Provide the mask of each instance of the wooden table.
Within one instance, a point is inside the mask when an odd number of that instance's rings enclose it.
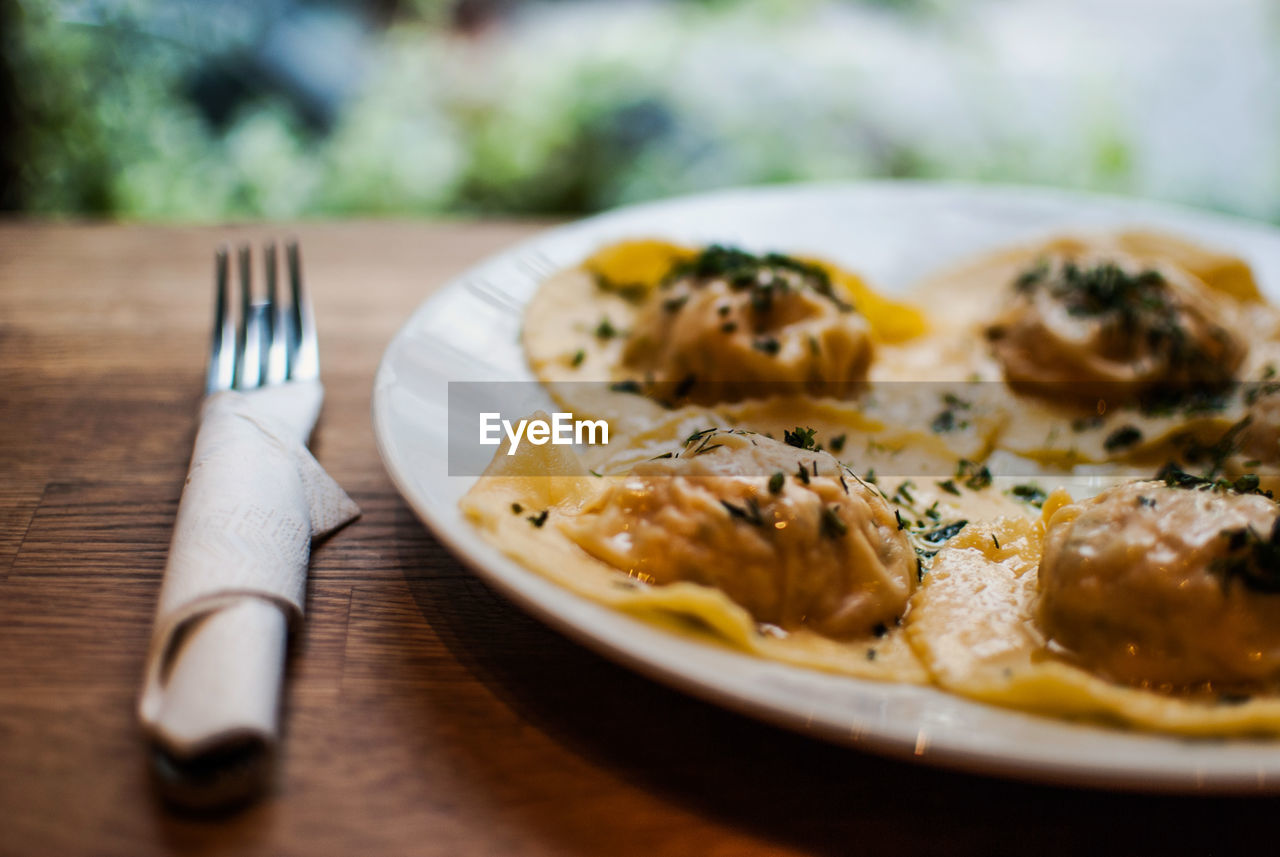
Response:
[[[770,728],[685,697],[615,666],[524,616],[468,573],[432,538],[396,494],[376,454],[369,417],[372,379],[383,348],[416,304],[452,274],[540,227],[530,224],[320,224],[295,227],[317,304],[327,401],[313,447],[319,459],[363,507],[365,516],[314,551],[306,628],[296,645],[286,697],[286,744],[273,793],[245,811],[212,819],[166,810],[151,790],[133,710],[154,604],[194,431],[211,303],[211,250],[220,240],[268,237],[275,229],[10,225],[0,225],[0,855],[143,855],[172,852],[257,854],[634,855],[775,853],[950,854],[1224,853],[1249,840],[1274,844],[1273,802],[1242,798],[1161,798],[1030,786],[887,761]]]

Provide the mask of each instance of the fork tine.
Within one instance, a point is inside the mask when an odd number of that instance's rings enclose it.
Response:
[[[215,308],[209,360],[206,377],[206,393],[230,389],[234,381],[235,359],[235,325],[228,298],[229,262],[227,247],[218,248],[215,259]]]
[[[318,346],[313,310],[309,297],[303,286],[299,248],[296,241],[289,241],[286,248],[289,276],[293,303],[292,310],[296,343],[291,356],[289,377],[293,380],[313,380],[319,377]]]
[[[279,298],[277,283],[277,248],[274,242],[267,245],[264,250],[267,297],[265,312],[266,363],[266,375],[263,383],[270,384],[282,383],[288,377],[288,350],[290,335],[284,308]]]
[[[238,253],[241,293],[241,315],[239,333],[239,361],[236,389],[250,389],[258,387],[261,382],[262,368],[263,318],[262,305],[253,303],[250,247],[242,245]]]

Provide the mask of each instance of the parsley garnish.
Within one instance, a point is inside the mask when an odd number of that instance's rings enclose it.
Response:
[[[594,276],[596,284],[600,290],[617,295],[630,303],[640,303],[648,293],[648,288],[642,283],[617,283],[598,273]]]
[[[783,472],[778,471],[771,476],[768,483],[768,489],[771,494],[779,494],[783,489],[785,482],[785,476]]]
[[[663,279],[666,286],[686,276],[704,282],[716,279],[723,279],[736,291],[750,290],[753,310],[760,315],[772,310],[774,295],[796,288],[807,288],[829,300],[842,310],[851,310],[852,306],[838,296],[825,269],[778,253],[771,253],[759,256],[735,248],[712,244],[693,258],[677,262]]]
[[[1211,563],[1211,570],[1221,575],[1224,590],[1232,579],[1240,579],[1243,585],[1256,591],[1273,594],[1280,593],[1280,517],[1276,518],[1268,537],[1261,536],[1250,526],[1243,528],[1222,531],[1221,537],[1228,540],[1228,554]]]
[[[1131,425],[1126,425],[1112,432],[1104,441],[1103,446],[1108,453],[1131,447],[1140,442],[1143,436],[1139,429]]]
[[[1042,507],[1047,497],[1046,493],[1037,484],[1027,483],[1029,484],[1016,485],[1011,488],[1009,493],[1021,500],[1037,508]]]
[[[697,381],[696,375],[692,374],[686,374],[674,388],[673,392],[675,399],[683,399],[691,392]]]
[[[801,427],[797,426],[794,430],[784,430],[784,441],[787,445],[804,450],[813,450],[815,447],[815,438],[816,430],[810,427]]]
[[[941,527],[920,534],[920,538],[925,541],[935,545],[948,541],[956,535],[967,526],[968,521],[962,519]]]
[[[754,497],[748,497],[745,502],[745,507],[739,507],[725,500],[719,501],[732,518],[743,521],[753,526],[762,526],[764,522],[760,512],[758,504]]]
[[[779,341],[773,337],[767,337],[753,340],[752,346],[754,349],[762,352],[770,356],[776,356],[779,352],[781,347]]]
[[[962,459],[957,463],[956,478],[963,478],[965,486],[973,490],[981,490],[991,485],[992,481],[992,475],[987,465],[979,465],[966,459]]]
[[[935,416],[930,426],[933,433],[946,433],[956,429],[965,429],[970,425],[969,421],[963,418],[959,413],[971,410],[971,403],[958,397],[954,394],[947,392],[942,397],[945,409]]]
[[[848,531],[848,526],[839,516],[834,506],[823,506],[821,515],[820,528],[822,535],[829,538],[837,538],[846,535]]]
[[[1270,498],[1272,492],[1261,490],[1259,477],[1255,474],[1245,474],[1234,480],[1219,478],[1215,479],[1197,476],[1183,471],[1171,462],[1160,469],[1155,478],[1164,481],[1168,487],[1196,490],[1208,490],[1216,492],[1230,491],[1241,494],[1256,494]]]
[[[618,331],[613,325],[607,316],[604,316],[594,331],[596,337],[603,340],[610,339],[618,335]]]

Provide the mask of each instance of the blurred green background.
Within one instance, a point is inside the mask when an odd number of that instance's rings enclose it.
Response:
[[[380,2],[204,0],[0,0],[0,207],[40,215],[179,220],[433,214],[579,214],[630,202],[724,186],[782,181],[906,177],[1035,183],[1143,195],[1280,221],[1280,5],[1269,0],[970,0],[384,0]]]

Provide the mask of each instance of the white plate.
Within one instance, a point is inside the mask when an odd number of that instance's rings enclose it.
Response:
[[[1246,258],[1273,300],[1280,294],[1280,233],[1255,224],[1153,204],[1043,190],[891,182],[777,187],[724,192],[626,208],[550,231],[480,264],[425,301],[392,342],[378,372],[372,409],[380,452],[400,492],[439,539],[487,581],[523,608],[577,640],[647,675],[729,708],[836,742],[930,763],[1046,781],[1169,791],[1280,791],[1280,741],[1248,740],[1196,741],[1068,723],[978,704],[931,688],[885,684],[815,672],[745,656],[671,635],[569,593],[517,564],[483,541],[460,515],[456,504],[475,479],[447,475],[447,384],[451,381],[532,381],[517,340],[522,309],[545,274],[578,262],[599,245],[622,238],[663,237],[697,245],[714,241],[825,257],[861,272],[880,288],[893,293],[933,269],[989,248],[1066,230],[1136,226],[1168,229],[1233,251]]]

